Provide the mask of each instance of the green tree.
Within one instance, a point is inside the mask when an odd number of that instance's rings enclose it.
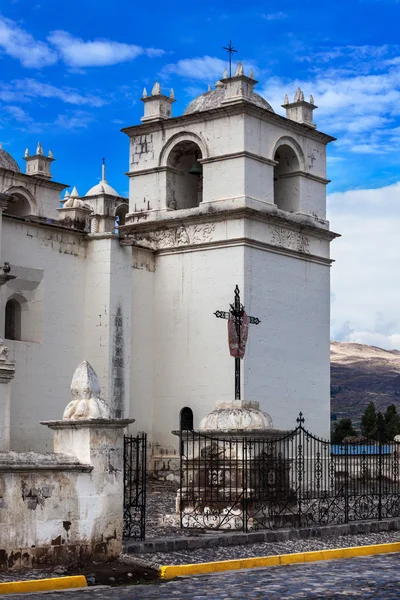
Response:
[[[384,436],[386,441],[392,441],[396,435],[400,434],[400,415],[398,414],[396,406],[392,403],[386,410],[384,416]]]
[[[371,438],[376,438],[378,433],[378,429],[377,414],[374,402],[371,401],[365,411],[362,417],[361,422],[361,435],[367,437]]]
[[[357,433],[353,426],[350,418],[342,418],[336,423],[335,423],[332,434],[332,443],[337,444],[342,442],[345,437],[350,436],[357,436]]]

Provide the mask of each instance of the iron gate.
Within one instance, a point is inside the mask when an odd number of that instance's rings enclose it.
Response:
[[[298,528],[322,525],[339,524],[360,520],[377,520],[400,517],[400,443],[366,438],[336,445],[313,435],[303,427],[304,419],[300,414],[297,428],[279,437],[239,437],[225,438],[201,434],[191,431],[181,431],[182,452],[181,458],[180,519],[182,528],[233,529],[246,531],[258,529]]]
[[[140,433],[136,436],[124,436],[124,522],[123,539],[145,540],[145,535],[146,488],[147,458],[146,456],[147,444],[147,433]]]

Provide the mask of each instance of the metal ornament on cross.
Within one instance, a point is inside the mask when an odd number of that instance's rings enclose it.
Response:
[[[257,325],[261,322],[259,318],[246,315],[245,308],[240,299],[240,291],[237,284],[234,291],[234,301],[230,306],[230,311],[222,311],[218,310],[213,314],[218,318],[228,319],[228,333],[230,353],[235,359],[235,400],[241,400],[241,385],[240,360],[244,357],[247,339],[249,323]]]

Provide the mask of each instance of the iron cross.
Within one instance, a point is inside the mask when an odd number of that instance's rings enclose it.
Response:
[[[244,314],[244,305],[241,304],[240,297],[240,292],[237,284],[234,291],[234,302],[230,306],[230,311],[221,311],[217,310],[214,314],[217,318],[232,319],[235,326],[239,345],[241,341],[241,329],[243,322]],[[235,400],[240,400],[241,393],[240,390],[240,358],[235,356]],[[258,325],[261,321],[256,317],[248,316],[248,323]]]
[[[227,51],[229,55],[229,76],[232,77],[232,55],[233,53],[237,53],[237,50],[233,48],[231,40],[228,47],[223,47],[223,49]]]

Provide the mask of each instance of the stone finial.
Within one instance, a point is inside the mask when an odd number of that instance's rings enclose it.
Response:
[[[215,87],[218,89],[219,88],[223,88],[224,86],[223,82],[219,80],[215,83]]]
[[[53,154],[51,150],[49,150],[48,153],[48,158],[53,158]]]
[[[161,95],[161,87],[159,82],[155,82],[155,83],[152,89],[152,96]]]
[[[305,100],[304,93],[302,90],[300,96],[301,101],[304,101]]]
[[[25,158],[29,156],[29,150],[30,149],[26,148],[24,155]]]
[[[76,186],[74,186],[72,192],[71,191],[70,197],[77,198],[79,198],[79,194],[77,189]]]
[[[70,194],[68,190],[66,190],[65,193],[64,197],[64,201],[68,199],[70,196]]]
[[[4,149],[3,148],[3,145],[1,141],[0,143],[0,150]]]
[[[145,98],[149,97],[148,96],[147,89],[145,88],[144,87],[142,97]]]
[[[313,95],[310,95],[309,103],[312,104],[314,104],[314,100]]]
[[[244,71],[242,62],[240,61],[239,61],[236,69],[234,75],[234,77],[236,77],[244,75]]]
[[[228,73],[226,67],[223,72],[223,76],[222,77],[223,79],[227,79],[228,77]]]
[[[175,99],[175,96],[173,88],[171,88],[170,91],[170,97],[171,99]]]
[[[289,99],[288,94],[285,94],[284,103],[284,105],[289,104]]]
[[[40,142],[39,141],[37,146],[36,153],[38,155],[44,155],[42,146]]]
[[[111,419],[111,412],[105,401],[100,398],[101,389],[99,380],[94,370],[87,361],[83,361],[78,367],[74,373],[71,385],[71,392],[74,399],[67,405],[63,415],[63,419],[80,420],[103,419]]]
[[[300,87],[298,87],[295,94],[294,98],[294,102],[298,102],[301,101],[301,96],[302,92]]]
[[[210,84],[208,84],[208,92],[211,92],[212,90],[212,88]]]
[[[251,79],[254,79],[254,73],[252,69],[250,69],[249,76]]]

